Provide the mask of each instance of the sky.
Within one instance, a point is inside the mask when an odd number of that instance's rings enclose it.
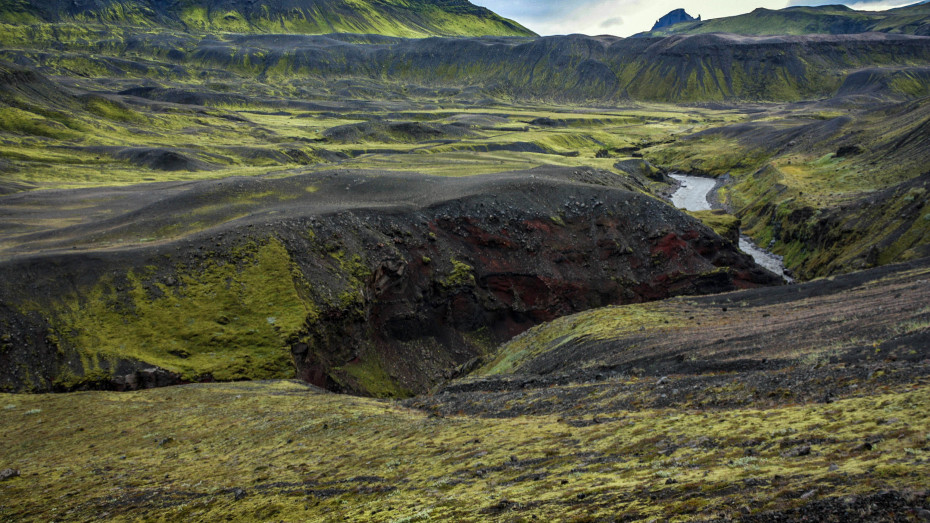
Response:
[[[746,13],[758,7],[777,9],[798,5],[819,5],[843,3],[854,9],[865,10],[880,10],[916,3],[920,0],[851,0],[847,1],[799,0],[471,0],[474,4],[486,7],[502,16],[512,19],[542,35],[579,33],[591,35],[609,34],[619,36],[627,36],[651,29],[657,19],[676,8],[684,8],[692,17],[700,15],[705,19],[716,18]]]

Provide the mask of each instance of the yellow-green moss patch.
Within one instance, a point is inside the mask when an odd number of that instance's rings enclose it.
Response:
[[[58,329],[84,361],[84,369],[88,372],[98,367],[100,360],[135,359],[179,373],[187,380],[207,375],[220,380],[253,379],[292,376],[294,371],[286,340],[317,314],[314,306],[300,295],[298,286],[303,285],[282,243],[272,239],[261,245],[252,245],[240,248],[231,259],[212,259],[200,267],[179,270],[176,285],[154,282],[147,289],[145,275],[134,273],[129,274],[128,301],[120,301],[113,282],[101,282],[81,300],[75,299],[61,306]]]
[[[508,419],[439,417],[384,401],[320,393],[292,381],[182,386],[134,393],[97,392],[60,395],[0,396],[4,416],[0,417],[0,467],[18,469],[20,476],[0,483],[0,516],[9,520],[88,519],[104,514],[113,519],[218,520],[223,518],[330,521],[393,521],[430,516],[433,520],[486,521],[504,510],[515,519],[606,519],[624,515],[632,520],[704,520],[724,514],[737,518],[742,505],[754,513],[795,507],[800,495],[816,489],[808,498],[856,496],[885,490],[918,488],[930,481],[926,460],[930,427],[930,395],[927,386],[815,405],[724,411],[670,410],[616,411],[602,422],[573,427],[557,416],[526,416]],[[791,452],[804,444],[810,450]]]

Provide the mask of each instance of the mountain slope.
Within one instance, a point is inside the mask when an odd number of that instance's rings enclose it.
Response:
[[[930,35],[930,6],[919,4],[912,6],[880,12],[857,11],[841,5],[813,6],[800,6],[777,10],[758,8],[747,14],[708,20],[680,23],[644,34],[652,36],[679,34],[699,34],[721,32],[751,35],[852,34],[870,32],[882,32],[900,34]]]
[[[88,30],[60,37],[10,26],[14,31],[0,37],[4,59],[52,76],[101,76],[152,79],[152,69],[196,79],[199,70],[283,83],[312,77],[343,90],[348,85],[377,83],[376,97],[405,90],[406,86],[453,88],[479,93],[481,97],[580,101],[630,99],[657,101],[708,101],[741,100],[790,101],[833,96],[848,73],[864,68],[930,64],[930,38],[876,33],[857,35],[822,35],[759,37],[718,34],[626,39],[577,35],[531,39],[501,38],[452,38],[400,39],[381,36],[335,35],[228,35],[206,38],[180,33],[174,35]],[[69,52],[54,54],[42,50],[63,45]],[[92,65],[81,57],[88,53],[95,56]]]
[[[364,33],[409,37],[446,36],[533,36],[533,32],[482,7],[476,6],[465,0],[279,0],[259,2],[240,0],[68,0],[4,0],[0,5],[0,21],[12,24],[47,22],[51,23],[70,22],[149,27],[163,26],[198,31],[224,31],[242,33],[301,33],[305,34]]]

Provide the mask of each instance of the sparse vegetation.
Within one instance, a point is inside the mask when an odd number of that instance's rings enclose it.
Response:
[[[439,417],[375,400],[323,394],[291,382],[258,382],[246,384],[198,385],[125,394],[100,392],[73,395],[4,397],[19,404],[0,419],[6,437],[0,449],[0,463],[20,470],[22,476],[0,483],[4,499],[18,501],[1,507],[4,518],[25,519],[108,517],[167,517],[174,519],[256,518],[346,520],[387,519],[479,520],[504,509],[515,518],[613,517],[622,512],[632,519],[701,519],[720,513],[734,515],[747,503],[755,514],[795,507],[797,494],[818,486],[817,500],[862,498],[884,489],[903,491],[930,481],[920,454],[907,449],[925,449],[929,407],[926,386],[818,405],[715,411],[666,410],[614,411],[601,422],[577,427],[560,415],[496,419],[465,416]],[[788,452],[796,442],[812,441],[810,454],[794,458]],[[896,420],[877,426],[872,423],[892,407]],[[121,419],[121,431],[91,420]],[[881,441],[881,446],[864,451],[863,441]],[[637,502],[640,495],[657,496],[650,504]],[[39,404],[40,413],[23,416]],[[734,478],[741,482],[741,489],[732,489]]]

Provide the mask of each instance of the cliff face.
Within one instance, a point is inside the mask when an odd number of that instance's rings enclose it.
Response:
[[[2,281],[4,339],[2,387],[7,390],[65,390],[79,388],[134,388],[175,382],[297,376],[328,389],[384,396],[399,396],[422,391],[456,374],[457,368],[524,329],[559,316],[604,305],[647,301],[675,295],[713,292],[778,283],[778,279],[704,226],[658,200],[621,188],[618,175],[586,169],[545,168],[528,172],[449,180],[421,176],[333,172],[274,180],[239,179],[121,190],[120,201],[140,199],[122,216],[31,236],[3,266]],[[214,225],[182,238],[157,238],[174,229],[185,215]],[[92,248],[104,238],[119,236],[122,248]],[[21,197],[33,203],[42,193],[26,193]],[[87,190],[82,198],[98,198],[97,190]],[[241,205],[215,204],[234,197]]]

